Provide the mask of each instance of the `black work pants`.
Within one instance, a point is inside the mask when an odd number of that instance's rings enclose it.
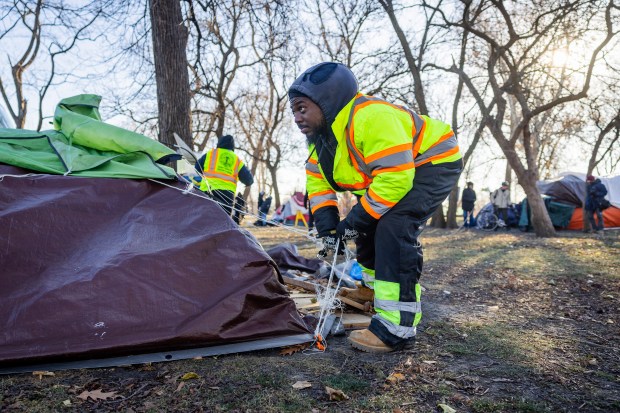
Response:
[[[232,211],[235,197],[235,193],[233,191],[225,190],[211,190],[211,194],[213,198],[224,210],[229,217]]]
[[[375,271],[375,307],[378,311],[372,320],[369,329],[386,344],[396,348],[415,334],[415,326],[422,316],[419,308],[420,296],[418,283],[422,272],[423,262],[423,251],[418,239],[426,222],[446,198],[456,183],[462,170],[462,160],[436,165],[426,164],[416,170],[412,189],[393,207],[379,219],[374,231],[361,236],[356,241],[358,262],[364,267]],[[397,301],[381,300],[376,299],[392,294],[395,288],[399,290]],[[385,311],[381,311],[381,305],[385,305]],[[394,313],[399,321],[395,324]],[[389,293],[380,289],[390,289]]]

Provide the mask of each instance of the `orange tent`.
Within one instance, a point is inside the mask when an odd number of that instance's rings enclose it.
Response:
[[[612,206],[603,211],[603,216],[604,224],[605,228],[620,227],[620,208]],[[572,217],[568,226],[566,229],[577,230],[583,229],[583,208],[575,208]]]

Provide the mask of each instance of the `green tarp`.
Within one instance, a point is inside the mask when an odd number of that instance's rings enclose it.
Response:
[[[92,95],[79,95],[59,101],[54,116],[54,130],[37,131],[0,128],[0,162],[11,165],[46,173],[93,177],[174,179],[176,175],[173,169],[162,164],[181,157],[174,151],[159,142],[137,133],[102,122],[99,110],[100,96]]]

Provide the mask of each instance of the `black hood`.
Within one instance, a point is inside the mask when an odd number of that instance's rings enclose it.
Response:
[[[227,135],[223,136],[218,139],[217,148],[221,148],[230,150],[234,150],[235,145],[234,138],[230,135]]]
[[[307,96],[309,98],[321,108],[327,125],[330,126],[334,121],[336,116],[358,92],[358,86],[356,78],[349,68],[339,63],[329,62],[325,62],[316,65],[308,69],[293,82],[289,89],[288,93],[290,98],[301,95]]]

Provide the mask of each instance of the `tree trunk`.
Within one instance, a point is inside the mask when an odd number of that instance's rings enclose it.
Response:
[[[448,228],[458,228],[457,219],[456,220],[458,205],[459,189],[458,182],[452,189],[449,196],[449,202],[447,214],[447,224]]]
[[[443,206],[441,203],[433,215],[431,219],[430,226],[434,228],[446,228],[447,226],[446,221],[443,210]]]
[[[183,18],[179,0],[150,0],[150,12],[157,93],[159,129],[159,141],[173,148],[175,141],[172,134],[176,132],[191,148],[193,144],[191,133],[190,98],[188,69],[186,51],[188,32],[183,23]]]
[[[273,188],[274,197],[275,201],[275,209],[279,208],[281,204],[281,200],[279,190],[277,179],[277,169],[272,167],[268,167],[271,176]]]
[[[531,219],[535,234],[539,237],[552,237],[556,235],[556,233],[540,193],[536,185],[536,180],[531,178],[528,176],[519,176],[519,182],[526,194],[531,213]]]

